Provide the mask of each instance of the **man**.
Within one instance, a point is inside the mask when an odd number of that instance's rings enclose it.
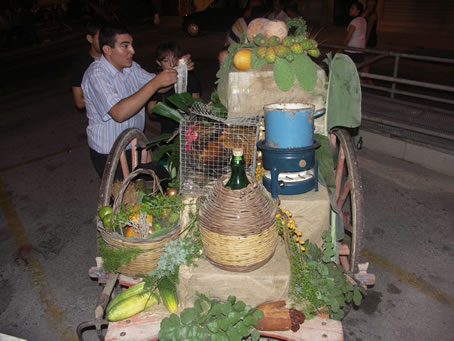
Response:
[[[85,109],[85,106],[83,94],[81,86],[83,76],[85,72],[89,66],[93,61],[101,56],[101,51],[99,45],[99,32],[101,28],[101,22],[89,22],[86,28],[87,32],[86,34],[86,38],[90,45],[88,52],[84,52],[75,57],[72,62],[72,76],[71,83],[74,102],[76,108],[81,111]]]
[[[177,80],[177,72],[173,69],[165,70],[157,75],[149,73],[132,60],[135,53],[133,46],[133,38],[126,28],[110,26],[104,26],[99,32],[99,44],[103,55],[93,62],[86,71],[82,83],[82,89],[84,94],[88,120],[87,134],[91,159],[101,179],[106,161],[113,144],[122,131],[128,128],[135,128],[143,130],[145,125],[145,105],[150,98],[158,89],[174,84]],[[189,69],[193,69],[193,64],[188,54],[185,57]]]

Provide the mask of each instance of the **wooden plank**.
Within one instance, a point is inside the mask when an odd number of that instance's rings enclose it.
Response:
[[[343,341],[343,329],[340,321],[332,320],[319,317],[316,317],[310,320],[306,320],[301,326],[298,332],[286,331],[262,331],[261,334],[264,337],[271,337],[289,341],[325,340],[328,341]],[[155,320],[147,314],[141,313],[126,320],[110,323],[107,332],[105,340],[110,341],[158,341],[157,335],[159,331],[160,321]]]

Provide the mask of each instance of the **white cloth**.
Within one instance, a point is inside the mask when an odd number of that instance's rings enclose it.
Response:
[[[360,48],[365,48],[366,46],[367,21],[362,17],[357,17],[352,20],[347,28],[347,32],[349,30],[350,26],[354,26],[356,28],[355,29],[347,45],[348,46]],[[346,52],[353,53],[363,53],[360,51],[346,50]]]

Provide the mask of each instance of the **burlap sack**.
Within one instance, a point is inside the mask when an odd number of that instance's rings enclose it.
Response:
[[[295,77],[294,84],[292,88],[288,91],[281,91],[277,86],[274,80],[273,71],[273,64],[268,64],[258,70],[252,69],[245,71],[238,71],[233,67],[227,75],[220,79],[218,86],[218,91],[219,97],[222,103],[228,110],[228,118],[263,116],[263,107],[268,104],[281,103],[307,103],[315,105],[315,109],[317,110],[325,107],[327,77],[324,70],[317,66],[318,70],[317,72],[318,78],[315,88],[309,92],[303,89]]]

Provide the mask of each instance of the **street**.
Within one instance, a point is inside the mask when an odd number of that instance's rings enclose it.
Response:
[[[71,56],[88,47],[81,35],[80,39],[40,54],[25,51],[17,63],[10,57],[7,68],[3,68],[0,98],[0,152],[3,156],[0,162],[0,244],[3,254],[0,270],[0,333],[32,341],[77,340],[75,329],[80,322],[92,319],[97,298],[102,288],[88,277],[88,269],[95,265],[96,247],[95,217],[97,197],[100,181],[90,161],[86,140],[86,117],[74,109],[69,85]],[[454,230],[454,178],[367,149],[367,144],[358,153],[364,187],[366,227],[363,260],[370,262],[369,272],[376,274],[377,281],[360,307],[351,311],[343,321],[345,340],[404,340],[451,340],[454,332],[454,249],[452,238]],[[177,26],[164,26],[150,30],[141,29],[134,37],[137,61],[147,70],[154,70],[154,49],[161,41],[173,39],[191,54],[196,66],[196,74],[202,82],[203,98],[209,100],[217,69],[217,54],[223,44],[224,34],[212,33],[189,39]],[[96,340],[94,332],[88,331],[83,335],[88,340]],[[27,53],[31,63],[26,67]]]

